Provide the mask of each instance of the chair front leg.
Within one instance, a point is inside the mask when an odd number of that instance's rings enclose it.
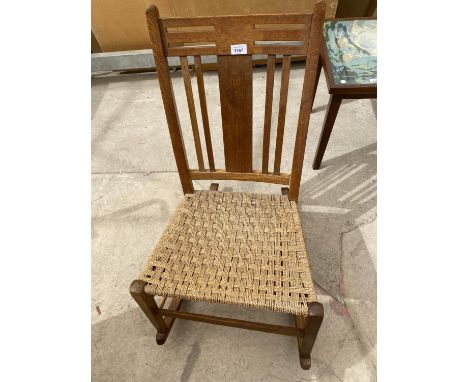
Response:
[[[140,280],[134,280],[130,287],[130,292],[132,296],[142,310],[153,325],[157,330],[156,340],[157,344],[161,345],[164,344],[168,334],[168,329],[163,317],[160,313],[154,297],[145,293],[144,288],[147,282]]]
[[[311,365],[311,357],[310,355],[316,339],[319,330],[323,320],[323,307],[321,303],[317,302],[312,302],[308,304],[308,314],[305,318],[304,323],[304,337],[298,337],[298,342],[300,362],[302,368],[306,370],[310,369]]]

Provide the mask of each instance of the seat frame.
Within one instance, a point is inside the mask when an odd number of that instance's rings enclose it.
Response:
[[[325,6],[322,0],[314,5],[313,12],[308,14],[228,16],[181,18],[161,18],[155,5],[150,5],[146,12],[148,28],[170,135],[182,187],[185,194],[194,193],[192,180],[206,179],[257,181],[285,185],[280,192],[297,203],[311,108],[316,91],[314,81],[317,73]],[[181,310],[183,299],[173,298],[168,307],[164,308],[166,296],[158,306],[154,297],[144,292],[146,281],[134,280],[130,287],[130,293],[157,331],[156,341],[160,346],[165,343],[176,318],[297,337],[300,364],[303,369],[311,368],[310,355],[323,319],[323,305],[317,301],[308,303],[308,315],[294,315],[295,326],[285,326],[200,314]],[[226,169],[215,169],[212,148],[200,55],[213,54],[218,55],[218,70],[220,77],[220,92]],[[306,55],[306,64],[291,175],[280,172],[281,159],[291,55]],[[252,112],[251,107],[252,53],[268,53],[262,171],[252,170]],[[168,56],[180,56],[199,170],[192,170],[188,166],[167,60]],[[276,54],[283,54],[282,74],[276,144],[273,173],[268,171],[272,99]],[[205,169],[201,147],[189,72],[188,55],[194,55],[194,68],[196,72],[209,169]],[[229,45],[246,41],[248,55],[234,56],[230,54]],[[273,30],[270,24],[295,24],[304,24],[305,28],[298,30]],[[286,41],[299,40],[303,45],[265,44],[256,44],[256,40],[273,41],[277,40]],[[182,42],[214,41],[215,45],[190,46]],[[205,24],[213,24],[215,32],[200,30]],[[181,27],[195,27],[199,29],[194,32],[183,32]],[[219,184],[213,183],[210,187],[210,191],[218,191]],[[240,109],[240,115],[232,115],[233,106]],[[236,73],[236,81],[229,80],[231,73]],[[265,24],[262,29],[256,29],[255,24]],[[222,86],[226,88],[228,93],[223,93]]]

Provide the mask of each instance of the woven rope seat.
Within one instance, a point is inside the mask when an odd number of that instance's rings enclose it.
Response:
[[[213,191],[201,191],[185,195],[150,257],[140,278],[147,283],[144,290],[146,294],[210,302],[234,304],[295,314],[307,315],[307,303],[317,300],[313,285],[300,219],[296,204],[285,196],[248,193],[228,193]]]

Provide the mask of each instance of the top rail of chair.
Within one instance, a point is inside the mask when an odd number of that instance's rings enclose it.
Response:
[[[207,55],[231,55],[236,54],[231,48],[236,45],[245,45],[241,54],[273,54],[302,55],[306,54],[313,12],[296,14],[265,14],[243,15],[204,16],[188,17],[164,17],[159,19],[163,39],[165,55],[170,56]]]
[[[313,14],[313,12],[306,12],[302,13],[274,14],[260,14],[238,15],[227,15],[205,16],[179,17],[159,17],[159,19],[171,26],[183,26],[188,24],[192,24],[196,27],[199,22],[202,25],[207,22],[221,20],[232,20],[241,23],[249,23],[263,21],[270,23],[287,24],[303,23],[309,19]]]

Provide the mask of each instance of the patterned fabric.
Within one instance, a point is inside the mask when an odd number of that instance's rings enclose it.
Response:
[[[324,38],[330,59],[334,82],[338,85],[368,84],[377,83],[377,20],[351,20],[345,21],[336,20],[324,22]]]
[[[313,285],[300,219],[295,202],[290,201],[286,196],[243,193],[227,193],[211,191],[202,191],[186,195],[179,206],[149,259],[140,279],[146,282],[145,292],[152,295],[176,297],[184,299],[233,304],[277,311],[306,315],[308,310],[307,303],[317,300]]]

